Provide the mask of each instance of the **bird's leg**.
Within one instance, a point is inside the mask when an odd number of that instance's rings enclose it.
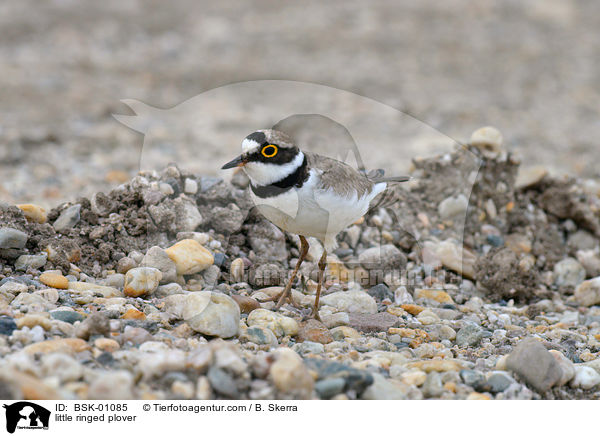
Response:
[[[295,307],[299,307],[299,305],[295,303],[291,294],[292,285],[296,277],[300,267],[308,252],[309,245],[305,237],[300,235],[301,246],[299,258],[288,282],[282,293],[276,296],[274,300],[277,299],[277,303],[274,309],[278,309],[284,304],[285,300],[289,300],[291,304]]]
[[[320,259],[318,264],[319,268],[319,274],[315,300],[313,310],[310,316],[320,321],[321,321],[318,310],[319,308],[319,303],[321,290],[324,278],[324,272],[327,264],[326,260],[327,256],[327,251],[324,249],[323,253]]]

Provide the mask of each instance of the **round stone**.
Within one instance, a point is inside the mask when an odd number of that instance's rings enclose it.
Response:
[[[151,294],[156,290],[162,278],[162,274],[161,271],[155,268],[147,267],[140,267],[129,270],[125,276],[124,295],[131,297],[137,297],[142,295]]]
[[[193,239],[185,239],[178,242],[165,250],[167,254],[176,265],[177,274],[184,275],[193,274],[204,270],[214,263],[214,257],[207,249]]]
[[[215,292],[207,291],[202,291],[189,294],[185,302],[185,306],[182,312],[183,319],[187,321],[191,328],[203,334],[225,338],[236,336],[239,330],[240,310],[236,302],[229,296]]]
[[[53,288],[60,289],[68,289],[69,283],[68,279],[61,274],[52,272],[46,272],[41,274],[39,278],[40,282],[44,284]]]

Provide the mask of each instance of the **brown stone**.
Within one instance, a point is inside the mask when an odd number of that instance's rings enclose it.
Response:
[[[256,309],[260,307],[260,303],[255,299],[251,297],[238,295],[232,295],[233,300],[239,305],[241,313],[249,313]]]
[[[333,336],[324,324],[314,319],[310,319],[303,323],[302,322],[297,338],[298,342],[309,341],[325,344],[329,343],[333,341]]]

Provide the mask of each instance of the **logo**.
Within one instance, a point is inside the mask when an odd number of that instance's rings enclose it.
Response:
[[[6,428],[9,433],[14,433],[16,429],[41,429],[48,430],[49,422],[51,412],[45,408],[34,403],[25,401],[21,401],[8,405],[4,404],[6,416]]]

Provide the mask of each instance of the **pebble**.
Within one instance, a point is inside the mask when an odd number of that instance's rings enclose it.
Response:
[[[69,353],[77,353],[89,349],[89,345],[84,340],[76,338],[62,338],[60,339],[53,339],[31,344],[25,347],[24,351],[29,354],[58,352]]]
[[[456,334],[456,344],[460,347],[465,347],[476,346],[480,342],[484,335],[483,329],[479,326],[475,324],[468,324],[461,328]]]
[[[198,185],[196,181],[195,180],[190,178],[186,178],[184,182],[184,193],[193,195],[197,193],[198,189]]]
[[[251,342],[259,345],[276,346],[278,345],[278,340],[274,333],[269,329],[264,326],[256,325],[247,328],[240,336],[239,339],[241,343],[247,342]]]
[[[230,266],[230,274],[232,282],[239,282],[243,281],[244,277],[244,264],[243,259],[239,258],[235,258],[232,262]]]
[[[177,274],[184,275],[193,274],[202,271],[212,265],[214,261],[213,255],[199,243],[192,239],[185,239],[178,242],[165,250],[167,254],[176,265]]]
[[[60,289],[68,289],[69,285],[68,279],[59,273],[47,272],[43,272],[39,278],[40,282],[44,284],[53,288]]]
[[[446,240],[437,245],[435,253],[440,260],[443,266],[464,276],[470,279],[473,279],[475,275],[475,263],[477,259],[475,255],[469,251],[458,246],[454,241]]]
[[[73,292],[83,292],[90,291],[96,294],[100,295],[105,298],[119,297],[122,296],[121,292],[115,288],[107,286],[100,285],[92,283],[82,282],[71,282],[71,280],[68,284],[68,289]]]
[[[83,366],[74,358],[70,354],[56,353],[42,355],[41,362],[41,367],[43,372],[46,377],[56,377],[63,383],[79,380],[78,379],[82,376],[84,371]]]
[[[343,393],[345,388],[346,382],[343,378],[331,378],[317,381],[314,387],[317,394],[321,399],[329,399],[339,394]]]
[[[134,380],[133,376],[129,371],[121,370],[97,373],[91,382],[88,393],[88,399],[93,400],[128,400],[134,398],[133,388],[134,384]]]
[[[21,231],[12,228],[6,227],[2,227],[0,230],[0,249],[9,249],[11,248],[20,249],[24,248],[26,244],[28,239],[28,235]]]
[[[260,303],[254,298],[246,296],[238,295],[233,295],[231,296],[238,305],[242,313],[249,313],[256,309],[260,308]]]
[[[568,257],[555,264],[554,268],[555,284],[560,287],[567,286],[576,287],[585,280],[586,272],[582,265],[574,258]]]
[[[502,151],[503,136],[497,128],[491,126],[487,126],[478,129],[473,132],[470,139],[470,144],[480,149],[485,156],[492,158]]]
[[[428,309],[427,309],[420,311],[416,318],[417,318],[421,324],[425,325],[429,325],[439,323],[440,319],[438,315],[432,311]]]
[[[408,386],[394,380],[384,378],[381,374],[373,373],[373,383],[361,394],[361,399],[366,400],[403,400],[407,399]]]
[[[209,381],[212,388],[215,392],[228,398],[239,398],[239,392],[237,387],[235,381],[232,376],[225,371],[219,368],[213,366],[209,370],[207,374],[208,381]]]
[[[363,267],[368,270],[375,269],[387,272],[391,270],[403,269],[407,263],[407,258],[397,247],[391,244],[387,244],[380,246],[372,247],[365,250],[359,255],[358,260]]]
[[[576,254],[577,259],[585,269],[587,277],[590,278],[600,276],[600,256],[593,250],[579,250]]]
[[[159,284],[168,284],[177,280],[177,271],[176,266],[164,249],[157,246],[152,246],[147,252],[141,262],[140,266],[158,269],[162,273],[162,277]]]
[[[561,377],[557,384],[558,386],[562,386],[569,382],[573,378],[575,374],[575,367],[572,361],[565,356],[558,350],[548,350],[560,366],[562,373]]]
[[[17,271],[26,271],[30,268],[35,269],[39,269],[43,267],[47,262],[47,254],[43,253],[39,255],[22,255],[18,257],[14,265]]]
[[[85,316],[77,312],[70,310],[59,310],[55,311],[52,311],[50,314],[53,319],[55,319],[72,324],[78,321],[81,321],[85,319]]]
[[[129,319],[144,320],[146,319],[146,315],[142,312],[134,308],[130,308],[123,314],[121,318],[124,319]]]
[[[440,374],[436,372],[431,372],[427,374],[426,379],[422,387],[423,395],[427,398],[434,398],[439,397],[443,393],[444,389],[442,385],[442,380]]]
[[[23,213],[28,221],[33,222],[40,224],[46,223],[47,219],[47,215],[45,209],[39,206],[32,204],[18,204],[17,207],[23,211]]]
[[[314,380],[300,356],[294,350],[287,348],[280,348],[272,353],[274,361],[269,370],[269,377],[277,388],[281,393],[293,396],[294,398],[307,399],[311,399],[314,386]]]
[[[99,349],[106,352],[112,353],[118,350],[120,347],[119,343],[116,340],[108,338],[97,338],[94,342],[94,346]]]
[[[443,220],[448,220],[463,216],[463,218],[468,206],[468,200],[466,196],[462,194],[457,195],[459,196],[452,196],[445,199],[440,202],[438,206],[438,212],[440,216]]]
[[[379,312],[381,313],[371,314],[349,313],[348,325],[359,331],[367,333],[380,332],[384,332],[398,324],[398,317],[386,312]]]
[[[0,316],[0,335],[4,335],[9,336],[13,333],[13,331],[17,329],[17,326],[14,319],[9,317],[4,316]]]
[[[162,273],[159,269],[150,267],[139,267],[128,270],[125,276],[124,295],[131,297],[138,297],[144,295],[150,295],[156,290],[162,278]]]
[[[124,274],[131,269],[137,267],[138,263],[133,259],[130,257],[123,257],[118,261],[117,266],[117,272],[121,274]]]
[[[423,289],[415,289],[413,296],[415,300],[423,299],[428,300],[432,300],[442,304],[455,304],[451,296],[447,292],[439,290]]]
[[[592,306],[600,303],[600,276],[598,277],[584,281],[576,288],[574,293],[575,299],[580,305],[587,306]]]
[[[230,297],[224,294],[210,291],[193,292],[187,296],[182,313],[183,319],[188,322],[191,328],[203,334],[225,338],[236,336],[239,330],[240,310],[236,302]]]
[[[487,378],[486,383],[486,389],[490,392],[495,393],[504,392],[509,386],[515,382],[511,377],[506,374],[499,372],[495,372],[490,374]]]
[[[575,373],[574,377],[571,382],[571,386],[575,388],[590,389],[595,387],[600,384],[600,374],[592,368],[585,366],[575,366]]]
[[[372,297],[379,302],[386,300],[394,301],[394,294],[389,288],[389,287],[382,283],[383,284],[378,284],[370,288],[367,292]]]
[[[294,345],[292,348],[296,353],[304,355],[305,354],[322,354],[325,350],[325,346],[318,342],[305,341]]]
[[[448,360],[450,359],[438,360],[435,359],[431,360],[425,360],[410,362],[405,365],[409,368],[415,369],[419,369],[428,373],[431,372],[445,372],[454,371],[458,372],[464,368],[464,363],[456,360]]]
[[[427,377],[427,373],[423,371],[419,370],[410,370],[400,374],[400,380],[405,383],[410,385],[419,386],[423,385],[425,382]]]
[[[339,327],[332,328],[330,332],[332,336],[335,341],[341,341],[346,338],[350,338],[354,339],[362,337],[359,332],[353,328],[348,326],[337,326]]]
[[[548,390],[559,382],[562,376],[562,371],[560,366],[555,359],[538,340],[531,338],[527,338],[520,341],[508,357],[506,364],[507,368],[516,373],[530,385],[540,392],[544,392]]]
[[[79,204],[75,204],[65,209],[59,216],[53,224],[54,229],[58,232],[62,232],[70,229],[74,227],[81,219],[80,215],[81,205]]]
[[[548,175],[548,171],[545,167],[539,166],[534,166],[530,167],[521,167],[518,172],[517,177],[515,181],[515,189],[526,189],[532,187],[536,185],[540,182]]]
[[[294,336],[298,334],[300,328],[298,322],[294,319],[266,309],[255,309],[250,313],[246,321],[249,327],[256,325],[263,326],[271,330],[277,337],[290,336]]]
[[[76,327],[75,331],[75,335],[78,337],[86,340],[92,336],[100,335],[105,336],[110,333],[110,324],[108,319],[105,314],[101,313],[92,313]]]
[[[300,328],[297,334],[297,341],[300,342],[307,341],[322,344],[327,344],[333,341],[333,336],[324,324],[317,320],[313,319],[310,319],[302,323]]]
[[[377,313],[377,304],[374,298],[364,291],[358,290],[351,290],[347,291],[338,291],[321,297],[322,304],[334,307],[339,311],[352,313],[373,314]]]

